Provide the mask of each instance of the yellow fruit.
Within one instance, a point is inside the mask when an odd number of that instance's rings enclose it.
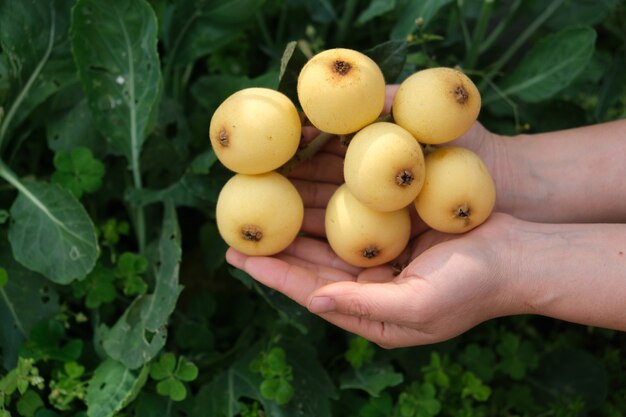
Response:
[[[346,134],[353,133],[376,120],[380,115],[383,109],[385,98],[385,81],[382,72],[378,66],[372,59],[360,52],[351,49],[337,48],[323,51],[312,57],[303,67],[298,78],[297,91],[300,104],[306,116],[314,126],[325,132],[336,134]]]
[[[331,247],[337,255],[349,264],[360,267],[371,267],[391,261],[401,254],[409,241],[411,223],[408,207],[392,212],[379,212],[364,205],[352,195],[344,183],[335,192],[329,201],[326,209],[325,224],[326,236]]]
[[[266,88],[248,88],[236,92],[223,101],[213,114],[210,125],[210,140],[216,155],[222,164],[232,171],[245,174],[257,174],[271,171],[281,166],[295,154],[299,146],[301,134],[301,121],[296,107],[288,97],[278,91]]]
[[[425,157],[426,172],[424,185],[415,201],[415,206],[421,219],[433,229],[449,233],[461,233],[471,230],[484,222],[492,212],[496,199],[496,191],[494,182],[488,170],[478,155],[468,149],[460,147],[442,147]]]
[[[266,256],[275,254],[285,249],[295,238],[299,231],[302,224],[304,210],[301,196],[291,182],[276,171],[262,174],[254,175],[237,174],[230,178],[220,191],[216,207],[216,221],[219,232],[228,245],[246,254]]]
[[[420,190],[424,181],[425,166],[422,148],[415,138],[406,130],[395,124],[387,122],[376,122],[360,130],[352,139],[345,154],[344,173],[345,183],[351,192],[357,199],[370,208],[381,211],[395,211],[410,205],[414,201]]]
[[[421,143],[430,144],[440,144],[456,139],[465,133],[477,119],[481,105],[481,99],[479,91],[471,79],[461,72],[451,68],[440,67],[422,70],[413,74],[403,81],[399,87],[393,101],[392,112],[394,122],[411,132]]]

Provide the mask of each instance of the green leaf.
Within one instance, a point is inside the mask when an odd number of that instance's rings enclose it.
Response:
[[[43,2],[35,0],[28,0],[16,2],[3,0],[0,4],[0,45],[8,61],[9,89],[6,100],[10,103],[6,108],[6,113],[0,124],[0,149],[5,145],[4,141],[11,133],[32,111],[35,107],[51,95],[75,79],[75,72],[69,51],[66,34],[69,23],[69,11],[72,4],[72,0],[61,0],[53,2]]]
[[[523,379],[527,372],[537,367],[538,361],[538,356],[534,347],[529,341],[523,340],[517,335],[510,333],[505,333],[502,337],[500,342],[496,347],[497,352],[501,356],[501,360],[499,364],[499,369],[513,379],[518,380]]]
[[[3,235],[0,239],[0,263],[10,279],[0,289],[0,317],[4,318],[0,322],[0,350],[2,350],[2,366],[6,369],[11,369],[16,366],[19,352],[22,343],[31,332],[36,323],[53,316],[59,309],[59,298],[57,293],[47,280],[40,275],[23,267],[12,258],[9,243]]]
[[[169,65],[178,66],[185,66],[192,63],[199,58],[234,40],[249,24],[253,22],[262,4],[255,0],[233,0],[226,2],[218,0],[182,0],[177,2],[172,13],[171,22],[166,31],[166,45],[168,53]]]
[[[33,182],[25,183],[11,209],[12,220],[9,229],[9,238],[15,259],[31,270],[39,272],[54,282],[61,284],[66,284],[86,276],[94,266],[98,255],[98,251],[95,228],[84,207],[68,192],[57,185]]]
[[[345,354],[345,359],[351,364],[353,368],[359,368],[373,359],[375,352],[373,344],[363,337],[355,336],[350,339],[349,347]]]
[[[44,404],[41,398],[35,391],[31,390],[27,390],[19,399],[16,405],[18,413],[22,416],[27,417],[33,417],[37,411],[44,406]]]
[[[32,329],[27,340],[22,347],[20,354],[23,357],[27,357],[36,360],[53,360],[61,362],[77,361],[81,354],[83,349],[83,340],[79,339],[72,339],[68,338],[63,324],[54,319],[47,319],[36,323]]]
[[[164,345],[167,335],[167,322],[174,309],[182,288],[179,284],[179,265],[181,257],[180,235],[175,208],[171,203],[166,202],[161,235],[155,246],[151,248],[150,265],[150,273],[155,277],[155,287],[153,293],[140,296],[130,305],[123,315],[103,337],[103,347],[109,356],[121,362],[130,369],[136,369],[149,361],[158,354]]]
[[[162,380],[173,375],[176,367],[176,356],[172,353],[169,352],[162,355],[157,362],[153,363],[150,368],[150,375],[152,379],[158,380]]]
[[[147,291],[148,287],[144,280],[139,276],[148,269],[148,260],[144,256],[125,251],[120,257],[115,271],[115,275],[123,280],[124,292],[125,295],[134,295],[143,294]]]
[[[188,360],[184,357],[180,357],[179,360],[177,369],[174,375],[180,380],[189,382],[195,380],[198,376],[199,371],[197,366],[192,362]]]
[[[574,25],[595,25],[604,21],[609,13],[620,4],[620,0],[566,0],[559,8],[558,13],[554,13],[546,22],[546,26],[552,30],[559,30],[566,27]],[[536,9],[541,10],[545,5],[545,1],[538,1],[535,5]]]
[[[300,47],[298,41],[291,41],[286,46],[282,54],[278,85],[276,89],[284,94],[298,107],[300,107],[297,91],[297,84],[300,71],[307,62],[309,58]]]
[[[187,391],[183,383],[175,378],[169,377],[157,383],[157,390],[158,394],[162,396],[169,397],[174,401],[181,401],[185,399],[187,394]]]
[[[51,178],[52,183],[57,183],[69,191],[79,200],[83,193],[92,193],[98,190],[102,183],[102,178],[105,173],[105,167],[102,162],[94,158],[92,152],[87,148],[83,147],[79,147],[68,151],[60,151],[56,153],[53,162],[56,169]]]
[[[386,13],[391,11],[395,8],[396,4],[396,0],[371,0],[369,4],[359,15],[356,20],[356,25],[363,25],[373,19]]]
[[[475,375],[471,372],[465,372],[462,378],[463,388],[461,393],[462,398],[471,397],[478,401],[484,402],[488,400],[491,394],[491,388],[483,384],[483,382]]]
[[[369,363],[358,369],[352,369],[340,377],[339,381],[341,389],[359,389],[367,392],[370,396],[377,397],[387,388],[396,386],[400,384],[404,381],[404,377],[402,373],[396,372],[391,365],[385,364],[379,364]]]
[[[71,33],[73,52],[82,84],[97,127],[115,151],[125,156],[129,162],[133,163],[137,160],[151,122],[155,105],[159,96],[161,79],[160,66],[156,45],[158,28],[156,18],[152,9],[145,0],[127,0],[108,3],[95,0],[79,0],[73,9]]]
[[[452,0],[409,0],[404,3],[404,7],[397,8],[397,16],[396,23],[391,32],[391,39],[396,40],[406,40],[407,36],[415,31],[416,27],[416,19],[421,18],[424,22],[422,27],[426,28],[441,9],[442,8],[452,2]]]
[[[309,14],[314,22],[325,24],[330,23],[337,20],[337,14],[334,7],[332,2],[329,0],[304,0]]]
[[[536,371],[532,374],[533,380],[537,382],[536,392],[538,401],[545,402],[560,400],[573,401],[579,398],[583,399],[588,409],[595,409],[605,403],[609,394],[609,378],[603,364],[599,358],[588,352],[577,348],[565,348],[550,353],[542,359]]]
[[[147,366],[138,372],[133,371],[125,367],[120,363],[111,359],[107,359],[99,364],[89,382],[85,399],[88,408],[86,413],[90,417],[111,417],[121,410],[134,398],[146,381],[147,371]]]
[[[5,286],[8,281],[8,274],[5,268],[0,267],[0,291]]]
[[[49,148],[55,152],[66,151],[79,147],[85,147],[90,149],[95,156],[102,157],[108,153],[108,145],[106,141],[100,134],[97,129],[86,98],[80,97],[72,107],[56,117],[49,119],[46,128],[46,134]]]
[[[499,87],[502,93],[508,96],[512,96],[529,103],[536,103],[550,98],[569,85],[583,71],[593,55],[597,33],[591,27],[571,27],[547,36],[535,45],[524,57],[516,68],[501,80]],[[485,98],[485,103],[492,102],[496,95],[492,95]]]
[[[403,40],[391,40],[364,51],[364,53],[375,61],[382,71],[386,81],[389,84],[396,82],[402,71],[407,60],[408,46],[407,42]]]
[[[459,356],[459,362],[469,369],[483,381],[490,381],[493,377],[495,370],[496,356],[491,348],[483,347],[473,343],[466,346],[462,353]]]
[[[110,303],[115,299],[117,292],[114,284],[115,276],[112,270],[97,264],[90,274],[83,281],[73,281],[72,286],[73,294],[77,297],[85,297],[85,305],[89,308],[93,309],[97,308],[102,304]]]

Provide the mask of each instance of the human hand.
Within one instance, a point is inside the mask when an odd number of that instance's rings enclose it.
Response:
[[[398,347],[433,343],[449,339],[491,318],[517,313],[520,309],[512,299],[510,285],[514,279],[511,258],[513,244],[508,233],[518,220],[507,215],[495,214],[480,227],[462,235],[452,235],[429,231],[419,236],[403,257],[407,265],[397,276],[391,266],[387,265],[366,269],[357,268],[346,263],[337,257],[326,242],[301,236],[284,252],[273,257],[249,257],[231,248],[227,253],[227,262],[245,271],[260,282],[286,295],[328,321],[346,330],[360,335],[384,347]]]

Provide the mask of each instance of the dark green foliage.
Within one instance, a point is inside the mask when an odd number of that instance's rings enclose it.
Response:
[[[297,73],[310,54],[332,47],[347,47],[365,52],[380,64],[388,83],[397,83],[418,69],[430,66],[459,66],[478,84],[484,101],[479,120],[496,133],[511,134],[568,128],[626,117],[626,6],[623,0],[508,0],[504,1],[400,0],[233,0],[0,0],[0,416],[51,417],[211,416],[220,417],[411,417],[455,416],[508,417],[564,416],[617,417],[626,414],[626,336],[622,333],[580,326],[540,317],[509,317],[485,323],[445,343],[387,351],[327,324],[298,305],[224,264],[225,247],[214,221],[217,193],[231,175],[217,160],[209,145],[208,130],[211,114],[229,94],[249,86],[276,87],[294,99]]]

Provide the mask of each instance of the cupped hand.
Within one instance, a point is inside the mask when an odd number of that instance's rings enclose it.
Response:
[[[336,256],[325,241],[301,236],[284,252],[273,257],[249,257],[231,248],[227,253],[227,262],[245,271],[258,281],[286,295],[328,321],[346,330],[362,336],[384,347],[397,347],[427,344],[447,340],[488,319],[518,313],[518,304],[510,295],[509,285],[515,277],[513,240],[509,236],[518,221],[509,215],[495,214],[480,227],[462,235],[452,235],[429,231],[414,240],[411,250],[405,254],[407,265],[397,276],[389,265],[366,269],[356,268],[344,262]]]

